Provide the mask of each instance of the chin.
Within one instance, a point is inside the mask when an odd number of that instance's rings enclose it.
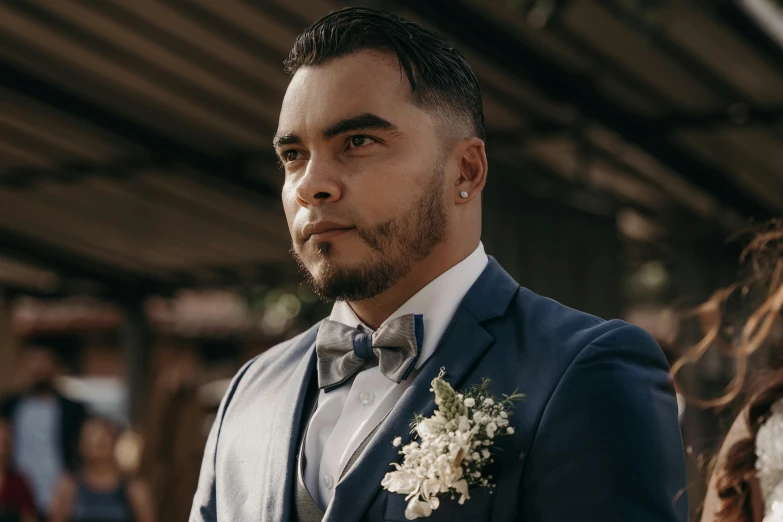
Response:
[[[326,255],[319,255],[308,264],[308,271],[312,274],[315,279],[320,281],[334,273],[352,269],[360,266],[363,259],[354,255],[350,256],[345,256],[332,252]]]
[[[370,252],[365,243],[349,237],[341,237],[330,241],[326,241],[319,243],[308,245],[308,257],[317,264],[321,261],[325,260],[330,263],[338,263],[341,265],[348,266],[362,262]]]

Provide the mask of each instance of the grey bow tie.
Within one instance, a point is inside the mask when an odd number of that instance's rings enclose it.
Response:
[[[381,372],[388,378],[396,383],[408,377],[419,356],[423,340],[423,315],[408,314],[395,319],[382,326],[372,334],[331,320],[324,320],[320,326],[316,340],[319,387],[328,392],[342,384],[358,372],[367,361],[377,357]]]

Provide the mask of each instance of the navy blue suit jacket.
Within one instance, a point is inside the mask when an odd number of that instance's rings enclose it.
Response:
[[[463,506],[445,497],[429,519],[433,521],[616,522],[686,522],[688,513],[684,456],[673,387],[662,350],[645,331],[620,321],[607,321],[570,309],[521,287],[490,257],[490,263],[463,300],[437,348],[351,468],[338,483],[323,520],[331,522],[374,521],[404,521],[404,496],[387,492],[379,486],[384,475],[400,457],[391,442],[396,435],[410,441],[409,425],[415,413],[430,414],[436,409],[429,384],[444,365],[447,379],[458,390],[487,377],[496,395],[518,390],[527,396],[517,404],[511,421],[516,433],[496,439],[497,455],[486,471],[498,486],[491,495],[484,488],[474,488]],[[305,391],[316,366],[314,343],[318,324],[305,333],[275,347],[246,364],[235,377],[221,405],[207,445],[190,522],[286,521],[291,520],[298,435],[302,421]]]

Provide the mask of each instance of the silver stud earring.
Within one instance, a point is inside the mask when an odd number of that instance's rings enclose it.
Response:
[[[464,199],[468,197],[469,193],[465,191],[461,191],[463,192],[460,192],[460,196]]]

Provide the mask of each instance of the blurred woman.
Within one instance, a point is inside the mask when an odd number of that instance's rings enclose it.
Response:
[[[100,418],[91,418],[84,425],[81,432],[79,448],[81,460],[81,468],[78,476],[63,479],[56,490],[49,522],[154,522],[154,510],[151,496],[148,486],[141,479],[127,480],[122,475],[115,456],[115,449],[118,436],[118,431],[110,421]]]
[[[13,435],[9,423],[3,419],[0,419],[0,522],[35,522],[36,514],[32,492],[26,480],[12,468],[11,464]]]
[[[701,522],[783,522],[783,368],[778,368],[759,380],[759,389],[750,395],[750,399],[735,420],[714,462],[702,513]],[[755,273],[751,280],[719,291],[697,311],[707,334],[703,340],[671,367],[674,378],[684,365],[695,362],[713,345],[720,344],[724,333],[723,312],[726,303],[737,291],[746,295],[751,288],[760,286],[763,290],[762,303],[754,310],[741,329],[738,344],[732,351],[737,360],[737,369],[735,377],[724,395],[712,400],[690,400],[703,407],[721,407],[732,403],[744,390],[749,357],[768,344],[781,323],[783,306],[783,222],[773,222],[770,226],[757,235],[742,256],[750,256]],[[783,343],[776,348],[782,354]]]

